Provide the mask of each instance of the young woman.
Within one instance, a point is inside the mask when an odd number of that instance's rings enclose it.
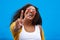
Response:
[[[42,25],[42,20],[37,8],[34,6],[30,4],[27,4],[27,5],[23,7],[17,11],[13,18],[13,22],[12,20],[10,28],[14,38],[14,40],[44,40],[44,36],[41,25]]]

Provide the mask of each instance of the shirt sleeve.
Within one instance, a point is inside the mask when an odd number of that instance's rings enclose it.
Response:
[[[10,26],[10,31],[11,31],[13,36],[17,35],[16,34],[16,32],[14,32],[14,28],[16,23],[14,21]]]

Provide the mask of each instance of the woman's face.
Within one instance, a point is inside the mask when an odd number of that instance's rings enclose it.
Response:
[[[33,20],[33,18],[34,18],[36,14],[36,10],[35,7],[31,6],[30,6],[28,7],[27,8],[25,12],[24,17],[24,18],[29,20]]]

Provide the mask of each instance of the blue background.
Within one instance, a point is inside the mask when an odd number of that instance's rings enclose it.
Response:
[[[15,11],[16,13],[16,9],[17,10],[25,5],[25,4],[30,3],[36,6],[37,8],[38,6],[38,9],[41,15],[43,23],[42,28],[44,29],[45,39],[48,40],[60,40],[60,2],[59,4],[60,1],[58,0],[0,0],[0,40],[12,40],[13,39],[12,35],[10,31],[10,24],[12,17],[14,13]]]

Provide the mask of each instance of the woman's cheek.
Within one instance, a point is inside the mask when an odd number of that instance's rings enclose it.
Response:
[[[36,11],[31,12],[35,15],[36,13]]]

